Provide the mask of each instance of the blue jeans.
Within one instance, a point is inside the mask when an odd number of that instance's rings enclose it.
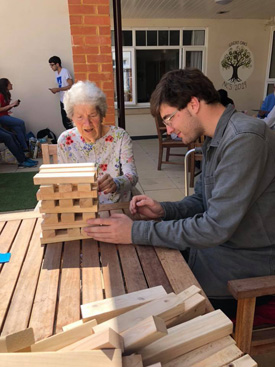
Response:
[[[5,116],[0,116],[0,124],[1,124],[5,127],[11,128],[16,134],[20,144],[24,150],[28,150],[28,146],[26,140],[26,134],[25,123],[23,120],[7,115],[3,115]]]
[[[10,151],[15,157],[17,160],[19,164],[24,162],[25,160],[25,155],[14,133],[12,133],[0,127],[0,142],[3,142]]]

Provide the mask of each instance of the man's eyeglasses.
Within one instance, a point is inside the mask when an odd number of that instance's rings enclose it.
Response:
[[[178,111],[178,109],[176,109],[171,115],[163,119],[162,122],[163,122],[165,126],[171,127],[171,121],[175,115]]]

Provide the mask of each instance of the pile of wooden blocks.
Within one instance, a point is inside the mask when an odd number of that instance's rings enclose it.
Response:
[[[95,218],[98,211],[97,171],[94,163],[84,163],[82,164],[54,164],[42,165],[38,174],[34,175],[34,184],[40,185],[37,195],[37,199],[41,201],[40,212],[44,213],[44,219],[41,225],[42,229],[41,244],[63,241],[68,241],[82,239],[87,237],[83,231],[82,228],[87,226],[86,220],[90,218]]]
[[[34,337],[31,329],[0,338],[0,367],[14,367],[18,366],[39,367],[49,366],[62,367],[140,367],[144,366],[157,367],[217,367],[221,366],[242,367],[257,367],[256,362],[248,355],[244,355],[236,346],[230,335],[233,329],[232,321],[219,310],[205,314],[205,298],[201,295],[198,287],[192,286],[177,295],[173,293],[167,294],[162,286],[151,288],[80,306],[83,319],[64,327],[62,332],[40,341],[34,342]]]

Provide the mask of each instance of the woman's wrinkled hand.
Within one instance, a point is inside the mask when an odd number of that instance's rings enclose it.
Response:
[[[159,202],[156,201],[145,195],[136,195],[138,196],[134,196],[130,203],[130,207],[129,208],[132,215],[139,214],[146,217],[146,218],[155,219],[160,218],[164,216],[164,211],[162,207]]]
[[[115,193],[117,190],[117,186],[113,179],[109,174],[105,174],[102,178],[98,179],[98,191],[105,193],[103,194]]]

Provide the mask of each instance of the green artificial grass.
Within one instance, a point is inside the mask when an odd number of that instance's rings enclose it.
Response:
[[[33,184],[33,177],[37,172],[19,172],[14,173],[0,173],[0,212],[21,210],[28,209],[34,209],[37,203],[36,194],[38,187]]]

